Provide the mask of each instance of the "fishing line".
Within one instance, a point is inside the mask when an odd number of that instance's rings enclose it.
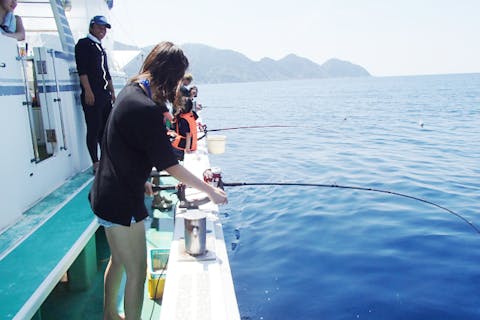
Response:
[[[231,127],[216,129],[206,129],[207,132],[222,131],[231,130],[244,129],[263,128],[288,128],[295,127],[297,126],[283,125],[255,125],[253,126],[245,126],[235,127]]]
[[[203,125],[203,129],[204,135],[199,138],[196,140],[200,140],[204,138],[207,134],[209,132],[225,131],[243,129],[248,129],[267,128],[293,128],[297,126],[285,125],[259,125],[247,126],[231,127],[215,129],[207,129],[207,125]]]
[[[480,229],[460,214],[449,209],[434,202],[417,197],[397,192],[386,190],[364,187],[353,186],[349,186],[333,184],[323,184],[301,183],[293,183],[257,182],[259,183],[251,182],[253,183],[245,182],[235,182],[233,183],[221,183],[226,187],[249,186],[293,186],[316,187],[332,188],[347,189],[351,189],[355,190],[366,191],[389,194],[407,198],[425,203],[434,206],[443,210],[457,217],[466,223],[478,233],[480,234]]]
[[[228,187],[251,186],[291,186],[314,187],[335,188],[356,190],[374,192],[394,195],[406,198],[425,203],[445,211],[448,213],[457,217],[466,223],[478,233],[480,234],[480,229],[475,225],[460,214],[454,211],[436,203],[428,200],[398,192],[380,189],[365,187],[351,186],[332,184],[324,184],[302,183],[290,183],[286,182],[282,183],[270,182],[234,182],[230,183],[219,181],[219,188]],[[168,190],[174,190],[178,187],[169,185],[152,186],[153,191]]]

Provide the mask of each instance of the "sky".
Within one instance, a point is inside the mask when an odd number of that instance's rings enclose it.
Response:
[[[121,42],[142,46],[151,45],[166,40],[179,44],[188,43],[199,43],[222,49],[236,50],[254,61],[266,57],[279,59],[291,53],[304,57],[321,64],[331,58],[346,60],[364,67],[374,76],[384,76],[480,72],[480,0],[285,0],[281,1],[265,0],[185,0],[181,1],[165,0],[116,0],[111,13],[111,17],[115,39]]]

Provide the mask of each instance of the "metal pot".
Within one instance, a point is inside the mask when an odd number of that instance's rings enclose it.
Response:
[[[184,223],[185,229],[184,233],[185,243],[185,248],[186,252],[193,256],[203,255],[206,251],[206,213],[202,212],[198,210],[188,210],[184,215]]]

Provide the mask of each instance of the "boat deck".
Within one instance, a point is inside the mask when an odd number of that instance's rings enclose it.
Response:
[[[89,170],[74,177],[26,212],[21,220],[0,234],[0,319],[102,319],[103,299],[103,274],[109,259],[109,251],[103,228],[99,227],[86,198],[93,178]],[[217,206],[210,202],[199,207],[207,213],[207,255],[195,258],[185,253],[183,216],[185,209],[152,210],[150,218],[146,222],[147,249],[160,248],[170,253],[163,299],[153,300],[149,298],[148,283],[146,279],[142,319],[240,319],[222,228]],[[205,141],[200,141],[197,152],[186,155],[184,165],[198,177],[202,179],[204,170],[210,167]],[[187,199],[204,198],[204,194],[192,189],[187,189]],[[162,191],[161,195],[176,204],[177,200],[174,191]],[[160,184],[174,185],[178,182],[173,177],[160,178]],[[119,313],[123,313],[123,295],[118,300]],[[151,208],[152,199],[146,198],[147,208]]]
[[[181,209],[176,210],[176,219],[173,237],[170,248],[170,255],[168,265],[168,272],[162,308],[161,319],[194,319],[198,320],[205,319],[240,319],[224,237],[222,225],[218,213],[218,206],[210,202],[198,208],[207,213],[207,238],[206,245],[207,253],[199,257],[192,257],[185,253],[184,240],[184,225],[183,216],[186,211]],[[205,140],[199,140],[198,149],[195,153],[185,155],[184,166],[203,180],[203,173],[210,165]],[[206,196],[195,190],[187,189],[187,199],[202,198]]]
[[[91,173],[84,172],[75,177],[26,212],[20,221],[10,228],[4,231],[1,236],[2,250],[0,262],[0,318],[5,319],[17,318],[22,319],[31,318],[41,306],[45,299],[75,261],[82,251],[95,251],[95,240],[93,236],[98,228],[98,224],[92,215],[86,198],[92,178]],[[82,287],[84,283],[75,283],[74,275],[70,280],[73,286]]]

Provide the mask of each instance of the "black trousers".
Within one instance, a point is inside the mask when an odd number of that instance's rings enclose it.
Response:
[[[98,144],[101,148],[101,143],[106,123],[109,115],[112,109],[111,99],[109,95],[105,97],[99,97],[95,96],[95,101],[94,105],[86,105],[82,98],[82,103],[85,119],[87,129],[86,142],[87,146],[92,162],[94,163],[99,161],[98,154]]]

